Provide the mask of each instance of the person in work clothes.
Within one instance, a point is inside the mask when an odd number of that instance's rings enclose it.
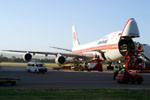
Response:
[[[114,71],[114,75],[113,79],[115,80],[117,75],[118,75],[118,66],[115,66]]]

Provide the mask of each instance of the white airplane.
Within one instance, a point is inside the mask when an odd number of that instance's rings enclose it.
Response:
[[[126,53],[122,52],[123,47],[125,44],[128,50],[133,50],[136,48],[135,43],[133,40],[133,38],[140,37],[139,30],[136,21],[133,19],[135,18],[130,18],[125,25],[123,30],[121,31],[114,32],[109,34],[94,42],[82,45],[79,44],[79,41],[75,30],[75,26],[74,25],[72,26],[73,38],[73,46],[72,50],[65,49],[56,47],[52,47],[54,48],[68,51],[72,51],[72,53],[66,53],[52,52],[48,52],[30,51],[10,50],[4,50],[2,51],[15,52],[25,53],[24,58],[26,61],[30,61],[32,59],[32,55],[38,54],[42,54],[46,56],[51,55],[56,55],[56,59],[55,60],[57,64],[61,65],[66,63],[66,58],[68,57],[72,57],[78,59],[82,59],[82,61],[86,61],[87,62],[93,60],[97,60],[98,58],[102,60],[103,61],[110,62],[117,61],[123,59],[123,58],[125,54]],[[150,57],[150,56],[148,57],[149,59]]]

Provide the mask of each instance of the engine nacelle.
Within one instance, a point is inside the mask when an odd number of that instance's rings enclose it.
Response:
[[[55,60],[56,63],[60,65],[67,63],[66,62],[66,58],[64,56],[60,55],[58,55]]]
[[[28,62],[29,61],[31,61],[32,57],[32,55],[30,53],[26,53],[23,57],[24,60]]]

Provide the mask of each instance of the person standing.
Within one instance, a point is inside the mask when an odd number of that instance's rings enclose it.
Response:
[[[115,81],[117,74],[118,76],[118,66],[115,66],[114,70],[114,74],[113,78]]]

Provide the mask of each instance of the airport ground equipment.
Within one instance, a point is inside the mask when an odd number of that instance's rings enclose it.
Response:
[[[0,78],[0,85],[6,84],[10,84],[12,86],[16,85],[17,82],[21,80],[19,79],[7,78]]]
[[[124,57],[125,67],[128,72],[135,73],[150,73],[150,54],[149,49],[150,51],[150,46],[146,44],[142,44],[142,45],[139,43],[137,43],[136,46],[136,48],[132,50],[128,50],[124,49],[123,52],[125,53]]]
[[[71,70],[71,66],[62,66],[60,67],[53,67],[54,70]]]
[[[143,80],[143,77],[133,73],[132,72],[131,70],[138,70],[136,69],[141,70],[143,69],[143,61],[145,61],[140,58],[141,54],[141,52],[142,52],[144,51],[143,46],[139,43],[137,43],[136,46],[136,48],[131,50],[127,49],[129,48],[125,46],[122,48],[125,48],[121,51],[125,53],[124,58],[125,65],[125,69],[124,71],[120,71],[116,78],[117,82],[120,83],[127,83],[132,82],[130,83],[135,84],[137,81],[137,84],[141,84]]]
[[[130,69],[131,70],[140,70],[144,69],[144,61],[141,57],[141,52],[145,51],[144,50],[143,47],[144,49],[143,45],[142,45],[138,43],[137,44],[135,50],[126,50],[128,49],[123,50],[125,53],[124,60],[125,64],[125,68],[128,73]]]
[[[100,60],[98,60],[96,61],[94,63],[94,61],[90,63],[84,63],[84,64],[78,61],[70,62],[73,64],[71,66],[67,66],[53,67],[54,70],[68,70],[81,71],[86,71],[84,70],[89,71],[103,71],[102,65]]]
[[[129,82],[133,84],[137,83],[138,84],[142,84],[143,80],[143,77],[136,74],[126,72],[122,73],[121,72],[117,75],[116,80],[117,82],[121,84],[123,83],[124,84],[128,84]]]
[[[85,65],[75,66],[70,69],[77,71],[85,71],[83,70],[90,71],[103,71],[102,66],[102,64],[100,63],[88,63],[88,65]]]
[[[85,63],[83,64],[77,61],[78,62],[74,62],[71,68],[72,70],[79,71],[85,71],[83,70],[90,71],[100,71],[98,72],[102,71],[101,72],[103,71],[102,64],[101,65],[102,60],[98,57],[95,57],[95,59],[90,61],[91,62]]]

